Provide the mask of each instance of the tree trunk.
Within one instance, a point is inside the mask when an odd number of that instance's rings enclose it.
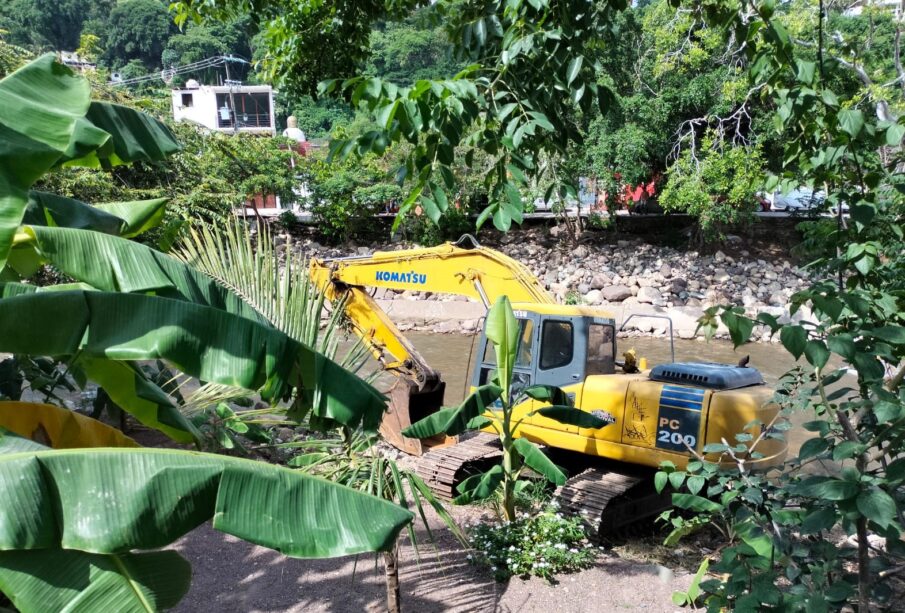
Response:
[[[394,544],[393,550],[383,553],[385,568],[385,573],[387,593],[387,611],[390,613],[400,613],[400,588],[398,564],[398,544]]]

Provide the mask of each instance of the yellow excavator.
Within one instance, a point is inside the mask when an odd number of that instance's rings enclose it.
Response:
[[[498,455],[497,435],[487,432],[465,440],[443,436],[420,440],[402,437],[401,430],[442,407],[445,385],[439,373],[432,369],[371,296],[375,288],[421,291],[470,297],[489,307],[500,295],[509,297],[520,327],[518,357],[514,370],[513,393],[526,386],[539,384],[560,386],[579,409],[593,413],[610,423],[605,428],[587,429],[566,425],[539,415],[526,418],[516,433],[548,448],[574,475],[556,494],[566,510],[584,514],[602,534],[660,512],[669,502],[654,491],[651,477],[662,461],[671,461],[680,469],[710,442],[736,444],[735,435],[746,431],[758,440],[759,457],[750,464],[765,469],[782,462],[787,448],[781,439],[759,436],[776,421],[779,409],[758,371],[752,367],[707,363],[667,363],[647,371],[642,359],[617,361],[616,322],[610,314],[591,307],[559,305],[524,265],[466,235],[456,242],[433,247],[386,252],[335,259],[311,259],[310,278],[332,300],[341,301],[352,327],[384,369],[397,377],[390,391],[390,406],[380,430],[388,442],[407,453],[421,456],[417,471],[440,496],[450,499],[469,469]],[[469,385],[473,388],[485,383],[495,368],[493,349],[482,332]],[[518,415],[539,409],[540,403],[530,399],[514,409]]]

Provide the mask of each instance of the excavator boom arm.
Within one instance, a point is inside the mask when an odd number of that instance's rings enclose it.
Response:
[[[527,268],[515,260],[499,252],[479,246],[470,236],[455,243],[447,243],[436,247],[374,253],[370,255],[325,260],[311,259],[310,276],[317,286],[327,291],[328,299],[346,298],[345,310],[356,332],[387,371],[415,378],[420,388],[437,376],[364,288],[381,287],[396,290],[412,290],[464,296],[482,301],[487,306],[504,294],[513,302],[555,304],[554,300]]]

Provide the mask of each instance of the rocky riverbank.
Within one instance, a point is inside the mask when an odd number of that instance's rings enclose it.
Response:
[[[557,239],[554,232],[534,230],[503,235],[497,242],[484,242],[523,263],[561,303],[595,306],[609,312],[619,323],[634,315],[625,328],[629,334],[668,335],[668,321],[638,315],[662,315],[672,319],[676,336],[688,339],[696,337],[697,321],[709,306],[732,304],[742,306],[751,315],[766,311],[783,320],[792,319],[788,306],[791,295],[811,284],[811,275],[793,264],[786,254],[773,255],[768,259],[739,237],[734,237],[725,251],[717,251],[711,255],[648,243],[636,238],[610,242],[587,241],[575,246]],[[402,329],[420,329],[438,332],[472,332],[477,330],[484,307],[465,298],[422,292],[377,289],[375,297]],[[293,244],[303,257],[337,257],[372,254],[374,250],[395,250],[412,247],[404,244],[360,246],[347,244],[344,248],[327,248],[310,239],[296,238]],[[793,319],[799,319],[806,314],[799,311]],[[760,330],[761,341],[769,337]],[[282,243],[286,238],[277,236],[275,240]]]

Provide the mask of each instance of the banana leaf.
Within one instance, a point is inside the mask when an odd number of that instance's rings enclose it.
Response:
[[[165,545],[213,516],[214,528],[297,557],[327,557],[389,549],[413,515],[396,505],[329,482],[268,464],[207,454],[169,450],[121,450],[113,449],[54,451],[23,438],[4,433],[0,427],[0,492],[4,492],[4,504],[0,510],[0,588],[22,613],[70,610],[155,611],[175,606],[188,589],[192,572],[187,561],[174,551],[135,553],[127,550]]]
[[[494,345],[499,381],[505,398],[509,401],[509,389],[518,346],[519,325],[513,313],[510,301],[506,296],[501,296],[488,311],[485,328],[486,338]]]
[[[108,234],[119,234],[124,220],[77,200],[35,190],[31,190],[29,194],[28,206],[22,220],[23,224],[46,226],[56,226],[80,229],[89,229]]]
[[[160,225],[164,217],[165,209],[168,199],[164,198],[157,198],[148,200],[123,202],[103,203],[94,205],[95,208],[122,219],[124,224],[118,234],[125,238],[132,238]]]
[[[236,314],[253,321],[264,323],[264,318],[227,288],[189,266],[149,247],[123,238],[86,230],[33,226],[26,226],[23,230],[42,257],[63,273],[100,290],[124,292],[153,292],[157,295],[184,300]],[[17,247],[27,241],[17,238]]]
[[[0,401],[0,427],[17,435],[57,449],[88,447],[140,447],[137,443],[117,430],[99,421],[53,405],[23,402]]]
[[[568,406],[549,406],[537,410],[536,413],[563,424],[572,425],[588,429],[598,429],[612,424],[612,422],[607,421],[596,416],[591,413]]]
[[[272,327],[222,311],[184,301],[154,296],[93,291],[34,292],[0,300],[0,351],[49,356],[83,356],[123,361],[163,359],[187,374],[205,381],[258,391],[267,399],[279,399],[288,394],[291,388],[310,399],[313,415],[352,427],[360,426],[369,431],[375,431],[385,408],[385,399],[371,386],[327,358]]]
[[[526,465],[545,477],[549,481],[558,486],[566,484],[566,476],[543,452],[538,446],[524,438],[518,438],[513,443],[515,448],[523,458]]]
[[[471,420],[483,414],[493,402],[499,398],[502,392],[501,388],[494,385],[485,385],[478,388],[463,401],[458,407],[444,408],[405,428],[402,432],[404,436],[412,438],[425,438],[444,433],[451,436],[459,435],[469,429]]]
[[[0,489],[5,499],[0,508],[0,550],[73,549],[92,553],[119,554],[135,549],[153,549],[165,546],[210,519],[213,528],[297,558],[322,558],[385,550],[392,548],[400,531],[412,520],[412,513],[395,504],[304,473],[261,462],[189,451],[152,449],[74,449],[3,453],[3,442],[12,436],[0,436]]]
[[[81,201],[35,190],[29,192],[28,205],[22,221],[23,224],[97,231],[107,234],[129,238],[136,236],[158,225],[163,218],[167,199],[163,198],[141,201],[105,203],[92,206]]]
[[[98,130],[111,136],[101,147],[80,147],[73,144],[67,152],[63,164],[69,166],[107,167],[141,161],[162,161],[169,155],[179,150],[180,146],[173,133],[164,123],[141,111],[109,102],[92,101],[79,127],[79,131]]]
[[[0,551],[0,591],[4,592],[21,613],[42,613],[48,611],[114,611],[118,613],[145,613],[173,608],[189,589],[191,578],[191,568],[188,562],[175,551],[114,554],[93,554],[80,551],[52,548],[41,550],[13,551]]]
[[[503,481],[504,477],[503,467],[498,464],[493,466],[485,472],[469,477],[457,486],[457,491],[461,493],[452,500],[456,504],[469,504],[473,502],[486,499],[493,495]]]
[[[172,398],[158,386],[147,379],[142,371],[126,363],[90,357],[80,353],[74,364],[92,380],[105,389],[111,400],[122,409],[129,413],[144,425],[159,430],[176,442],[191,443],[199,440],[201,435],[196,426],[184,416]],[[38,287],[33,285],[17,283],[0,283],[0,299],[41,292],[56,292],[91,289],[78,284]]]
[[[160,387],[149,381],[139,369],[128,363],[98,358],[80,354],[74,363],[84,371],[87,377],[101,386],[116,405],[130,414],[143,424],[162,432],[174,441],[186,443],[199,441],[202,437],[196,426],[182,414],[173,400]]]
[[[5,267],[7,255],[27,204],[29,188],[58,161],[67,149],[75,133],[78,119],[84,116],[89,107],[90,88],[87,80],[74,74],[71,70],[55,62],[54,54],[47,54],[0,80],[0,271]],[[98,146],[106,139],[95,133],[94,143]],[[82,140],[87,140],[87,134],[82,134]]]

